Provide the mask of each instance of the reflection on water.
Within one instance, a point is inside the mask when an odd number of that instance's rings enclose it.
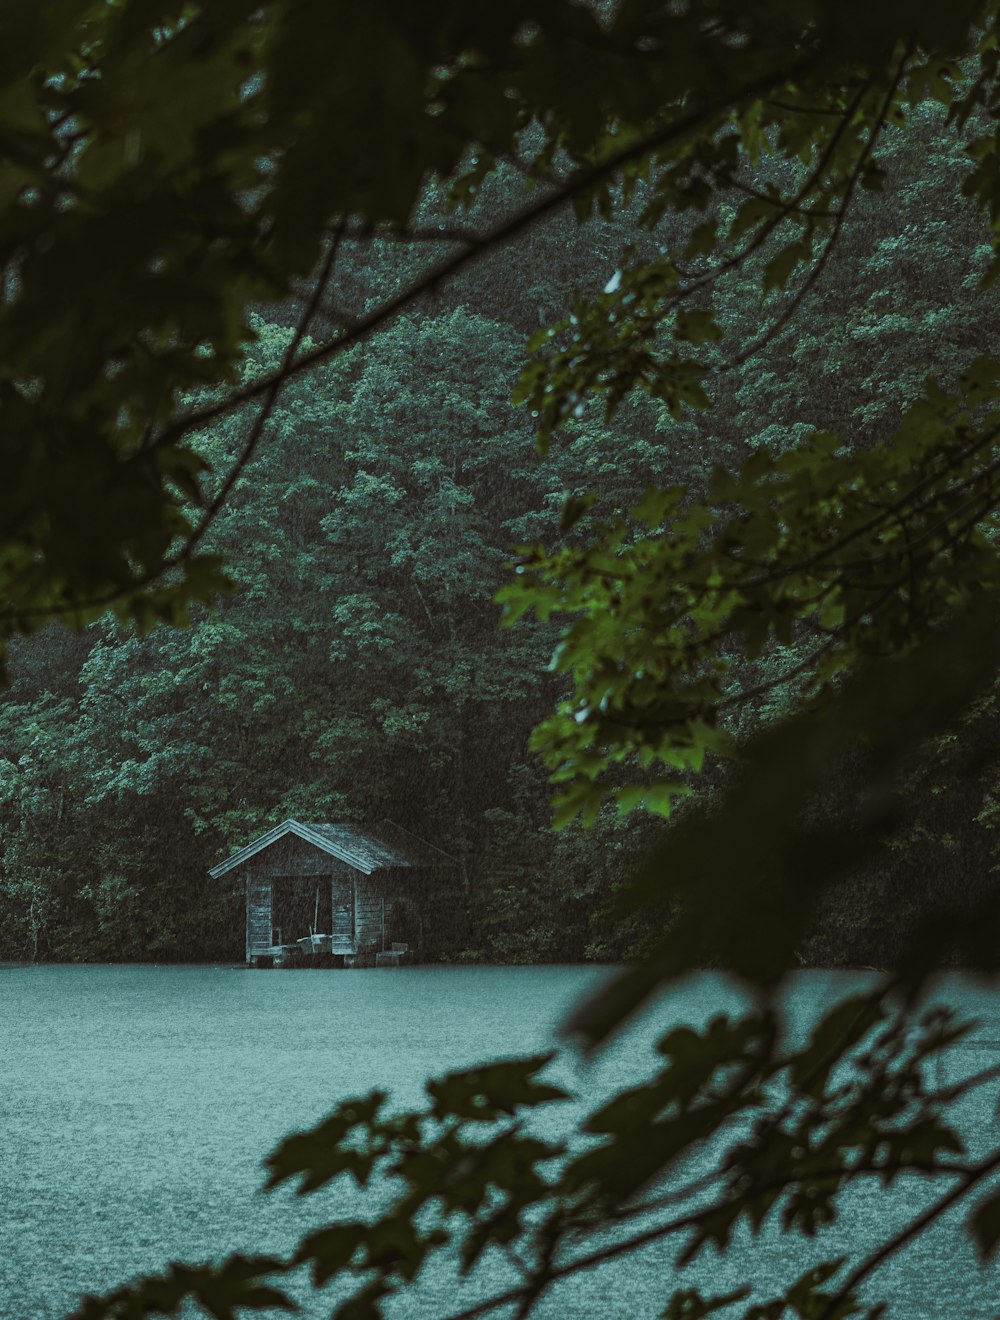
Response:
[[[316,1121],[339,1099],[380,1087],[400,1105],[419,1103],[427,1076],[493,1058],[545,1049],[571,1003],[609,973],[595,968],[433,968],[340,972],[252,972],[230,967],[0,967],[0,1316],[44,1320],[69,1310],[81,1290],[102,1291],[174,1258],[196,1261],[233,1250],[285,1253],[319,1215],[344,1212],[343,1198],[261,1194],[261,1158],[283,1134]],[[981,1274],[956,1222],[943,1225],[875,1278],[872,1295],[887,1297],[904,1320],[994,1320],[999,1273]],[[780,1278],[814,1260],[865,1247],[916,1206],[914,1190],[903,1188],[889,1198],[875,1189],[856,1196],[820,1247],[744,1241],[730,1259],[708,1257],[692,1271],[715,1293],[752,1279]],[[655,1066],[650,1043],[669,1026],[741,1009],[741,995],[715,975],[702,974],[674,992],[591,1067],[561,1059],[562,1079],[592,1103],[615,1088],[641,1080]],[[669,1294],[669,1250],[658,1244],[625,1263],[565,1282],[539,1312],[549,1318],[657,1316]],[[947,1069],[951,1077],[1000,1062],[1000,994],[954,976],[942,981],[935,995],[980,1021],[974,1044],[956,1052]],[[489,1279],[458,1292],[444,1270],[433,1273],[420,1296],[392,1312],[403,1320],[435,1320],[503,1279],[499,1265]],[[871,978],[855,973],[805,972],[796,977],[790,1007],[800,1023]],[[966,1103],[963,1118],[976,1142],[998,1138],[995,1088]]]

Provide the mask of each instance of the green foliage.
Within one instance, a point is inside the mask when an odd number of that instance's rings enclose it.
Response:
[[[184,619],[190,601],[211,599],[225,583],[218,561],[199,547],[211,508],[194,517],[185,504],[204,469],[184,441],[198,419],[179,410],[182,394],[205,383],[233,382],[253,332],[244,312],[250,299],[279,300],[315,265],[335,217],[359,216],[370,229],[405,230],[430,175],[443,183],[480,153],[452,197],[471,198],[506,146],[532,124],[529,176],[544,177],[558,156],[572,165],[569,183],[499,227],[483,248],[573,198],[579,215],[613,211],[612,176],[620,170],[625,197],[641,194],[642,220],[652,228],[669,212],[706,211],[718,190],[737,186],[742,152],[753,162],[776,153],[806,175],[788,194],[777,187],[747,200],[726,234],[702,221],[694,252],[711,265],[691,286],[774,241],[764,284],[781,284],[818,238],[832,240],[857,186],[876,183],[871,156],[883,124],[904,121],[907,108],[932,95],[963,125],[988,98],[992,53],[988,21],[981,51],[983,75],[963,97],[953,90],[963,71],[955,61],[984,12],[975,4],[950,6],[947,20],[922,9],[911,15],[909,40],[861,5],[838,6],[810,41],[797,41],[805,16],[796,2],[780,5],[753,41],[731,41],[728,18],[706,36],[698,6],[682,14],[622,4],[609,26],[583,8],[542,0],[472,17],[442,1],[422,10],[419,25],[395,9],[302,23],[293,0],[260,5],[234,1],[224,7],[62,4],[41,25],[23,5],[12,12],[10,46],[19,52],[3,73],[0,138],[7,170],[0,255],[8,275],[2,318],[6,462],[18,474],[0,511],[6,531],[3,634],[31,628],[52,612],[80,621],[111,605],[142,622]],[[642,378],[674,408],[700,401],[697,363],[660,359],[648,343],[672,306],[670,262],[615,325],[620,348],[594,378],[595,340],[543,386],[545,428],[575,410],[582,392],[598,384],[615,404]],[[684,309],[678,335],[695,343],[716,330]],[[350,341],[404,305],[393,299],[338,342]],[[578,324],[602,335],[612,313],[597,304]],[[635,45],[659,56],[642,64],[642,76],[624,76]],[[988,205],[988,152],[970,190]],[[296,371],[330,353],[330,344],[297,355]],[[724,91],[697,109],[699,78]],[[639,263],[633,274],[642,284],[654,268]],[[241,393],[259,397],[270,387],[262,381]],[[97,501],[105,513],[96,525],[87,513]],[[624,277],[615,298],[636,296]]]
[[[191,1302],[199,1304],[200,1309],[215,1320],[236,1320],[241,1313],[274,1310],[293,1312],[299,1309],[282,1289],[264,1281],[264,1277],[281,1268],[282,1262],[276,1258],[260,1257],[248,1258],[236,1255],[217,1267],[210,1264],[196,1268],[175,1263],[163,1275],[147,1279],[137,1288],[123,1288],[103,1298],[85,1296],[76,1313],[76,1320],[99,1320],[103,1317],[112,1317],[116,1320],[140,1320],[153,1315],[184,1316]]]
[[[569,1024],[593,1048],[676,975],[711,958],[758,987],[780,981],[841,875],[892,835],[901,786],[995,682],[997,401],[994,309],[983,292],[1000,268],[996,4],[714,3],[582,6],[558,0],[485,7],[384,4],[306,15],[297,0],[110,4],[67,2],[5,14],[0,69],[1,441],[0,640],[59,616],[79,625],[111,608],[140,627],[196,621],[183,643],[154,634],[152,648],[101,623],[82,687],[5,705],[5,877],[29,940],[81,899],[116,939],[130,919],[136,862],[116,853],[87,876],[67,875],[60,856],[87,828],[66,815],[66,789],[83,781],[88,800],[153,806],[163,784],[190,783],[193,826],[233,836],[299,757],[338,767],[295,792],[303,804],[338,805],[372,747],[389,748],[383,792],[424,769],[424,814],[461,802],[459,825],[488,810],[500,838],[525,798],[520,763],[505,762],[505,791],[485,793],[471,731],[557,706],[533,740],[558,784],[557,820],[606,823],[606,804],[667,815],[702,781],[716,790],[687,805],[621,897],[631,923],[656,913],[650,947]],[[265,1302],[266,1277],[304,1266],[356,1289],[337,1314],[370,1317],[457,1236],[468,1267],[496,1241],[519,1253],[525,1278],[505,1297],[524,1314],[560,1276],[678,1232],[678,1262],[775,1217],[786,1233],[820,1234],[855,1179],[923,1174],[956,1181],[908,1231],[916,1233],[993,1174],[1000,1155],[962,1164],[958,1137],[921,1072],[956,1030],[935,1020],[909,1038],[901,1005],[877,996],[852,1026],[838,1009],[802,1051],[787,1050],[769,1012],[666,1039],[661,1073],[589,1117],[574,1147],[540,1140],[519,1112],[539,1091],[537,1058],[437,1085],[425,1110],[385,1117],[376,1098],[345,1109],[274,1156],[276,1180],[394,1179],[400,1196],[373,1218],[320,1227],[293,1259],[174,1272],[89,1305],[88,1316],[149,1314],[191,1296],[216,1315]],[[417,303],[457,275],[474,289],[473,261],[550,221],[525,280],[542,321],[518,386],[551,467],[511,459],[509,418],[475,398],[488,349],[511,336],[462,312],[412,320]],[[610,1248],[565,1258],[589,1232],[664,1208],[649,1198],[689,1151],[737,1115],[750,1125],[722,1160],[716,1197]],[[898,952],[897,980],[911,995],[946,949],[989,969],[998,955],[996,898],[928,914]],[[879,1315],[856,1292],[896,1240],[853,1267],[831,1259],[745,1312],[746,1317]],[[599,221],[586,251],[609,266],[560,302],[539,275],[569,212]],[[479,659],[507,542],[524,545],[503,605],[520,628]],[[282,335],[251,318],[250,306],[299,300],[294,330]],[[984,1199],[970,1225],[984,1257],[997,1243],[995,1199]],[[213,736],[188,728],[191,692],[212,692]],[[864,776],[839,816],[828,806],[852,755]],[[198,612],[225,590],[242,592],[255,617]],[[723,1302],[677,1291],[665,1314],[702,1315]],[[240,558],[251,525],[274,575]],[[549,683],[533,663],[559,630]],[[252,793],[223,801],[247,763]],[[395,321],[383,359],[366,342]],[[322,602],[329,627],[318,630],[303,598]],[[550,543],[546,512],[563,512],[562,538]],[[430,377],[428,362],[448,356],[454,374]],[[198,774],[209,752],[225,775]],[[114,697],[130,700],[123,734]],[[527,293],[513,319],[531,322]]]
[[[510,328],[460,310],[400,322],[374,345],[290,387],[272,413],[273,436],[235,487],[205,543],[226,555],[238,594],[212,614],[198,609],[186,631],[157,628],[143,637],[107,619],[89,628],[79,648],[60,658],[63,633],[51,631],[15,647],[16,683],[0,704],[0,828],[5,922],[0,947],[7,956],[164,959],[241,956],[240,896],[205,882],[205,870],[269,821],[390,816],[468,861],[469,907],[438,933],[443,949],[507,962],[606,956],[618,947],[620,922],[602,918],[609,891],[623,879],[637,843],[618,828],[556,840],[548,832],[543,773],[527,759],[528,734],[549,700],[544,664],[554,630],[499,631],[492,596],[503,580],[508,542],[547,523],[567,487],[599,479],[608,442],[595,427],[541,465],[508,398],[520,347]],[[635,498],[659,463],[654,444],[636,445],[600,503]],[[248,371],[265,371],[280,361],[292,333],[256,318],[257,345]],[[239,446],[241,417],[201,433],[198,451],[218,465]]]

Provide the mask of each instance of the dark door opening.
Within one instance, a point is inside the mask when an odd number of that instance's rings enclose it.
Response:
[[[330,876],[276,877],[273,886],[273,925],[275,942],[290,944],[313,933],[330,934],[332,925]]]

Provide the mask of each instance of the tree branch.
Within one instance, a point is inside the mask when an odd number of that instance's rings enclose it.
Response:
[[[158,434],[152,442],[155,447],[169,445],[257,397],[266,394],[276,381],[292,378],[371,336],[440,284],[487,251],[500,247],[573,199],[616,175],[619,171],[680,140],[733,105],[757,98],[777,82],[784,84],[809,72],[820,60],[822,54],[814,49],[790,65],[768,71],[735,92],[727,93],[679,117],[599,163],[572,176],[566,182],[480,237],[480,241],[438,264],[376,310],[359,319],[351,330],[318,346],[289,365],[284,365],[235,391],[225,399],[181,417]]]
[[[1000,1149],[985,1160],[965,1172],[958,1187],[954,1188],[873,1252],[849,1274],[816,1320],[832,1320],[841,1304],[856,1287],[879,1268],[887,1260],[928,1228],[957,1203],[975,1186],[1000,1167]]]
[[[899,64],[868,137],[852,169],[838,209],[836,210],[833,227],[820,255],[801,285],[782,312],[766,331],[731,360],[727,368],[741,366],[761,349],[771,343],[797,312],[805,298],[818,282],[835,247],[863,170],[886,123],[889,111],[905,72],[907,62],[913,50],[908,46]]]
[[[173,567],[188,559],[201,541],[225,503],[233,487],[255,454],[266,426],[287,376],[280,374],[281,368],[290,368],[320,304],[334,271],[342,237],[342,225],[338,223],[331,237],[326,255],[310,297],[300,317],[290,342],[283,356],[280,370],[264,396],[263,402],[240,454],[195,529],[178,552],[166,560],[164,568]]]
[[[594,1268],[687,1229],[696,1227],[730,1205],[731,1201],[719,1200],[709,1206],[652,1227],[619,1242],[596,1250],[548,1271],[546,1287],[571,1276]],[[962,1178],[961,1186],[941,1199],[931,1219],[927,1214],[919,1218],[931,1222],[991,1171],[1000,1166],[1000,1150],[987,1161],[972,1167],[916,1161],[894,1167],[893,1172],[913,1172],[950,1174]],[[521,1303],[528,1291],[528,1285],[517,1286],[448,1316],[443,1320],[475,1320],[501,1307]],[[864,1277],[904,1244],[903,1235],[899,1234],[884,1246],[883,1253],[874,1253],[856,1273],[859,1279],[849,1278],[840,1296],[840,1300]],[[744,1205],[794,1186],[795,1179],[785,1178],[758,1185],[744,1201]],[[878,1175],[879,1169],[874,1166],[856,1170],[858,1174]],[[906,1239],[923,1230],[910,1225]],[[827,1320],[834,1313],[831,1307],[817,1320]],[[831,1169],[829,1177],[838,1172],[851,1173],[855,1171]],[[810,1177],[826,1176],[810,1171]],[[876,1263],[871,1263],[876,1254],[880,1257]]]

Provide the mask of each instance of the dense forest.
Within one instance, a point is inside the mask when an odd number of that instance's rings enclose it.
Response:
[[[11,678],[0,703],[0,956],[18,959],[237,959],[241,896],[207,880],[209,866],[280,818],[392,818],[458,858],[464,884],[446,957],[457,960],[618,959],[564,1017],[555,1049],[451,1070],[416,1040],[424,1093],[415,1106],[365,1086],[266,1156],[267,1187],[321,1193],[291,1254],[181,1261],[79,1306],[79,1320],[296,1308],[283,1283],[337,1288],[336,1316],[377,1320],[433,1273],[455,1320],[513,1309],[524,1319],[566,1279],[654,1248],[655,1311],[671,1320],[727,1315],[880,1320],[880,1267],[936,1227],[957,1291],[975,1262],[953,1235],[960,1218],[983,1267],[1000,1249],[1000,1156],[986,1119],[998,1073],[951,1053],[960,1044],[996,1053],[937,993],[941,965],[962,963],[961,984],[1000,972],[996,765],[1000,636],[1000,368],[995,283],[1000,271],[1000,0],[874,5],[856,0],[603,0],[321,7],[294,0],[63,0],[6,5],[0,18],[0,451],[0,657]],[[637,1084],[610,1053],[610,1092],[588,1097],[573,1061],[593,1059],[639,1015],[658,1037]],[[451,1283],[501,1257],[505,1275],[469,1306]],[[711,989],[697,1021],[671,995],[692,973]],[[795,976],[797,964],[876,965],[884,976]],[[730,1010],[708,968],[728,975],[746,998]],[[185,1195],[212,1180],[210,1161],[185,1168]],[[421,971],[376,981],[404,995]],[[780,1256],[780,1296],[760,1263]],[[238,989],[282,987],[218,972]]]
[[[781,452],[813,428],[850,431],[861,446],[879,445],[923,386],[924,360],[957,365],[998,333],[996,299],[978,286],[988,252],[974,207],[956,204],[963,161],[934,102],[916,107],[907,130],[885,130],[881,189],[861,195],[824,274],[789,325],[759,344],[758,262],[739,267],[720,286],[718,319],[747,360],[708,384],[711,413],[682,412],[648,395],[627,400],[609,422],[595,402],[582,403],[543,454],[534,445],[535,420],[512,402],[527,338],[560,314],[572,289],[591,296],[612,282],[625,253],[676,239],[685,218],[666,217],[660,232],[630,222],[628,205],[613,219],[558,216],[536,225],[515,253],[496,252],[373,339],[285,387],[264,442],[214,523],[204,548],[226,555],[236,588],[214,611],[195,605],[190,629],[137,632],[109,616],[76,633],[56,623],[10,646],[9,685],[0,698],[0,958],[184,960],[240,956],[240,896],[205,875],[218,858],[283,818],[357,821],[389,816],[461,859],[467,910],[456,916],[451,957],[503,961],[619,959],[639,950],[643,934],[615,914],[615,892],[660,821],[603,807],[592,823],[551,832],[546,771],[530,737],[566,685],[549,664],[558,629],[535,618],[504,629],[495,595],[510,578],[517,546],[566,540],[634,509],[649,486],[683,482],[703,492],[716,465],[732,469],[757,451]],[[998,808],[993,771],[997,713],[995,692],[911,766],[907,817],[829,907],[802,961],[876,963],[933,889],[992,884]],[[337,297],[320,310],[329,323],[357,314],[407,279],[419,253],[397,244],[346,239]],[[276,365],[289,342],[297,307],[258,312],[244,379]],[[238,453],[243,417],[237,412],[197,436],[195,448],[220,470]],[[495,217],[519,195],[520,180],[500,170],[469,215]],[[747,728],[787,708],[794,694],[785,688],[740,714]],[[599,494],[571,529],[560,526],[567,499]],[[423,206],[426,228],[445,227],[439,197],[429,192]],[[843,765],[843,796],[851,796],[852,764]]]

